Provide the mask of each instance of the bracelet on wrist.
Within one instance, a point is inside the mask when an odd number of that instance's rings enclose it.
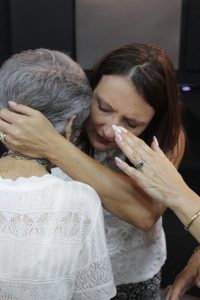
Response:
[[[200,210],[197,211],[197,212],[193,214],[187,225],[184,227],[186,231],[188,231],[190,227],[195,220],[196,218],[200,216]]]

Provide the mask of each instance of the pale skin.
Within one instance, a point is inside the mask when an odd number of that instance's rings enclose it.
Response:
[[[144,159],[144,165],[141,169],[136,169],[120,159],[116,157],[116,163],[119,168],[138,183],[153,199],[171,208],[186,227],[191,218],[200,208],[200,197],[189,188],[181,176],[171,162],[167,158],[160,148],[156,137],[153,138],[151,148],[140,139],[122,127],[118,127],[114,126],[115,136],[116,143],[134,165],[136,165],[139,160]],[[174,283],[168,291],[166,299],[169,300],[177,300],[190,288],[196,284],[200,288],[200,250],[199,250],[193,254],[193,255],[184,269],[177,277]],[[200,242],[200,215],[194,221],[189,228],[190,233]]]
[[[42,114],[28,107],[11,103],[11,108],[24,115],[15,114],[7,109],[0,110],[0,130],[6,133],[6,142],[14,149],[29,156],[46,158],[66,172],[74,179],[90,184],[97,191],[101,198],[104,207],[115,215],[133,225],[144,230],[150,229],[165,210],[165,206],[154,201],[143,192],[135,181],[123,174],[117,173],[105,167],[82,152],[56,132],[51,125]],[[137,92],[127,78],[116,76],[103,76],[100,82],[94,92],[94,96],[92,100],[91,114],[87,127],[88,136],[93,147],[98,151],[105,151],[117,148],[112,127],[113,124],[123,126],[130,130],[134,134],[139,135],[148,125],[154,114],[154,110]],[[166,154],[170,156],[174,159],[174,164],[178,167],[184,152],[184,145],[176,158],[176,160],[170,153]],[[181,133],[176,145],[183,145],[183,134]]]

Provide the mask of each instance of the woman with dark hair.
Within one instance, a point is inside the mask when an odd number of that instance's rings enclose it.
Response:
[[[76,147],[53,132],[46,119],[40,114],[30,108],[12,103],[10,105],[13,110],[20,113],[20,115],[5,109],[0,112],[0,129],[4,135],[2,140],[21,152],[32,155],[45,157],[70,175],[74,179],[88,183],[95,188],[101,198],[105,211],[105,221],[107,241],[116,283],[118,287],[118,293],[115,299],[159,299],[160,270],[165,261],[166,255],[166,247],[161,217],[166,207],[160,203],[156,203],[140,189],[136,182],[128,177],[116,171],[114,156],[125,157],[119,149],[115,141],[115,135],[111,125],[123,126],[149,144],[154,134],[159,138],[160,146],[177,168],[184,154],[185,138],[181,123],[181,109],[175,73],[172,63],[164,50],[158,47],[141,44],[133,44],[123,46],[107,54],[91,71],[90,80],[93,93],[90,115],[81,134],[78,145],[82,152]],[[140,159],[135,168],[141,168],[144,162]]]

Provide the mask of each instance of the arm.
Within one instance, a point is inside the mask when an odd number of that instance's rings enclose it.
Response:
[[[192,287],[195,285],[200,288],[200,250],[198,250],[198,251],[194,253],[188,262],[186,266],[178,275],[175,280],[175,281],[168,291],[167,295],[166,300],[178,300],[183,295]]]
[[[152,145],[152,149],[141,140],[129,132],[116,132],[116,141],[121,149],[133,164],[136,164],[141,157],[144,161],[144,165],[143,168],[137,170],[129,166],[124,162],[118,159],[117,160],[117,164],[121,170],[125,172],[129,176],[138,182],[139,185],[154,199],[172,209],[186,227],[194,214],[200,210],[200,197],[191,190],[186,184],[181,176],[171,162],[167,158],[161,150],[155,137]],[[189,228],[192,235],[200,242],[200,215],[194,221]]]
[[[87,183],[95,189],[101,197],[104,207],[120,218],[136,226],[145,230],[150,228],[160,216],[163,212],[165,208],[161,203],[156,203],[142,191],[140,187],[130,178],[124,175],[116,173],[100,164],[82,152],[56,132],[49,122],[44,117],[41,113],[22,105],[16,105],[12,108],[21,113],[20,115],[4,109],[0,113],[0,130],[7,133],[6,142],[13,148],[22,153],[35,157],[43,157],[48,159],[68,174],[74,179]]]

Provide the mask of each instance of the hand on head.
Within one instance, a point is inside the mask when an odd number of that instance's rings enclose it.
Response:
[[[45,150],[49,149],[49,145],[51,140],[51,135],[58,133],[53,127],[49,121],[38,111],[24,105],[9,101],[9,109],[5,108],[0,110],[0,131],[6,134],[5,143],[13,149],[19,152],[32,157],[44,157]]]
[[[156,200],[168,206],[173,205],[173,201],[177,198],[178,195],[182,193],[186,185],[181,176],[171,162],[167,158],[160,148],[157,140],[154,136],[151,148],[142,140],[132,134],[125,129],[121,127],[113,126],[115,132],[116,142],[119,147],[124,153],[127,157],[130,162],[135,166],[135,168],[130,166],[125,162],[122,161],[118,158],[116,158],[116,163],[119,168],[129,176],[135,180],[145,191],[148,194]]]

